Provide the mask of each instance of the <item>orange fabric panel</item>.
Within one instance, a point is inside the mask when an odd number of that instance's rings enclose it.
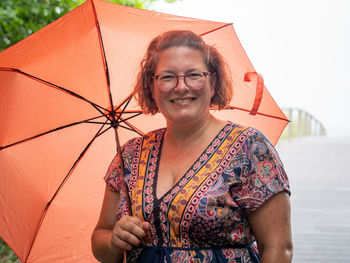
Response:
[[[108,107],[109,103],[101,49],[92,7],[90,2],[87,2],[30,36],[0,53],[0,67],[5,67],[16,68],[42,79],[75,92],[88,99],[102,106]]]
[[[0,82],[2,87],[7,87],[0,89],[0,105],[4,105],[0,109],[0,121],[1,125],[0,134],[0,145],[5,146],[23,140],[59,127],[101,115],[90,104],[63,91],[13,71],[0,71]]]
[[[45,217],[45,220],[40,228],[39,237],[35,242],[31,253],[28,262],[42,263],[53,262],[97,262],[93,257],[91,252],[90,237],[98,218],[102,202],[105,184],[102,178],[106,172],[110,162],[113,158],[115,154],[114,132],[112,129],[102,136],[97,138],[74,170],[71,176],[52,203]],[[76,189],[84,189],[79,191]]]
[[[86,146],[98,130],[98,126],[86,124],[72,127],[42,136],[35,139],[1,150],[0,155],[1,178],[0,191],[1,195],[0,202],[0,218],[4,219],[0,221],[1,237],[12,247],[21,260],[25,259],[28,252],[36,230],[46,206],[73,165]]]

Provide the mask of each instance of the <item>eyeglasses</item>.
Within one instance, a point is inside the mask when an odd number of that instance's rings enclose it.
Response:
[[[184,75],[177,75],[169,73],[160,74],[160,75],[155,76],[151,77],[156,80],[158,87],[164,90],[170,90],[178,86],[178,78],[183,77],[186,85],[191,88],[195,88],[202,87],[205,83],[206,79],[206,75],[207,76],[213,73],[211,72],[203,72],[197,71],[199,72],[190,72]]]

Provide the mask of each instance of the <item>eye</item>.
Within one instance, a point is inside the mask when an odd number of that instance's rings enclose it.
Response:
[[[175,80],[176,78],[176,76],[172,74],[163,74],[165,75],[160,75],[159,78],[160,81],[163,82],[171,82]]]
[[[205,75],[201,72],[192,72],[190,73],[189,73],[185,76],[188,78],[192,80],[197,80],[203,77]]]

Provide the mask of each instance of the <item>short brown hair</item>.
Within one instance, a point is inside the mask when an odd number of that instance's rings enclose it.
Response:
[[[159,58],[161,52],[171,47],[188,47],[198,50],[202,53],[204,61],[208,68],[208,71],[212,72],[211,77],[215,83],[214,87],[215,91],[213,98],[211,100],[211,106],[221,109],[225,108],[231,100],[233,93],[232,83],[228,66],[219,52],[212,46],[207,45],[200,36],[188,30],[177,30],[165,32],[153,39],[149,45],[145,56],[141,62],[140,71],[137,78],[137,82],[134,89],[134,96],[145,113],[154,114],[158,112],[158,108],[152,97],[151,90],[153,83],[153,79]]]

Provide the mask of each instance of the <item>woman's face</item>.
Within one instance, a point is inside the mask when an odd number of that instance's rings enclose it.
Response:
[[[203,59],[202,53],[198,50],[187,47],[172,47],[163,51],[160,56],[155,72],[155,76],[159,76],[158,79],[153,81],[152,92],[153,99],[155,100],[160,111],[164,116],[168,123],[179,123],[183,124],[204,121],[209,117],[209,110],[211,98],[214,96],[214,88],[210,83],[210,75],[202,77],[198,80],[196,78],[205,72],[209,71]],[[178,75],[182,76],[186,75],[186,81],[190,86],[186,85],[183,77],[178,77],[176,86],[168,84]]]

